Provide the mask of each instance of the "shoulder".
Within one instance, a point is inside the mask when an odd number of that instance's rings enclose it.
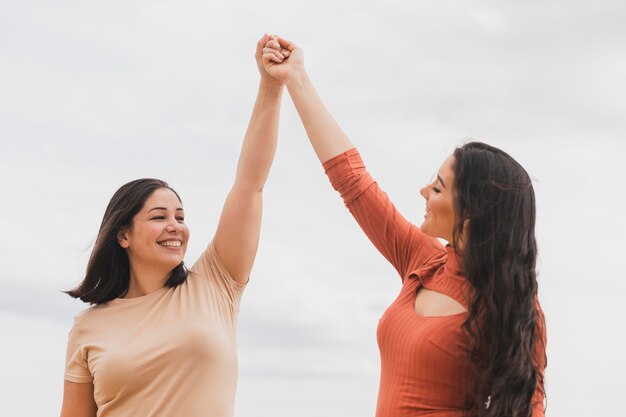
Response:
[[[92,326],[94,322],[98,321],[102,317],[105,310],[109,307],[107,303],[102,304],[89,306],[76,315],[73,319],[74,323],[73,324],[72,331],[78,332],[82,332],[88,329]]]
[[[212,241],[211,241],[200,257],[189,270],[189,275],[187,280],[191,286],[198,285],[206,285],[219,291],[227,296],[231,302],[238,304],[242,293],[246,286],[236,281],[230,274],[217,253]]]
[[[410,260],[411,266],[406,276],[416,275],[423,279],[431,275],[435,272],[442,269],[448,264],[450,257],[446,249],[439,240],[426,235],[416,226],[415,229],[417,235],[415,238],[424,240],[419,251],[414,251],[411,255]]]
[[[237,283],[228,271],[215,249],[213,241],[211,241],[198,259],[189,270],[189,275],[192,276],[197,275],[212,280],[217,279],[228,285],[243,289],[246,285]]]

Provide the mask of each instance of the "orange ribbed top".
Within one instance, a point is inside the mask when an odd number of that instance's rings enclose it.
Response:
[[[437,317],[425,317],[416,313],[414,306],[419,286],[448,295],[468,309],[470,285],[462,275],[459,260],[451,246],[443,247],[437,239],[428,236],[402,216],[366,170],[357,150],[352,149],[324,163],[325,170],[334,188],[339,191],[347,207],[374,245],[397,270],[402,279],[402,288],[398,297],[386,311],[379,322],[377,335],[381,359],[381,374],[376,417],[469,417],[468,386],[470,382],[470,370],[467,358],[468,340],[461,327],[468,313]],[[538,389],[534,398],[533,417],[543,417],[543,397]],[[537,351],[537,358],[542,364],[544,351]]]

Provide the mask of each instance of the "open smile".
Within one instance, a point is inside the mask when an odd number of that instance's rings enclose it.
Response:
[[[158,242],[157,243],[161,246],[172,248],[180,248],[182,245],[182,241],[178,240],[167,240]]]

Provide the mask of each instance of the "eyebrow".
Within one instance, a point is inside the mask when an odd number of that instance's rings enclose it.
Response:
[[[147,211],[150,212],[154,210],[163,210],[167,211],[167,208],[163,207],[155,207]],[[183,208],[177,208],[176,211],[183,211]]]
[[[442,184],[443,188],[447,188],[444,182],[440,176],[440,175],[437,174],[437,178],[440,183]]]

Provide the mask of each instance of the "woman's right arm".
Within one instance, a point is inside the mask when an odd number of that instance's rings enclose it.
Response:
[[[354,146],[328,111],[313,86],[304,68],[302,50],[290,41],[279,38],[269,42],[264,49],[263,61],[269,74],[282,82],[287,88],[298,113],[302,121],[311,143],[319,159],[323,163],[340,154],[354,147]],[[289,50],[290,54],[288,58],[279,62],[275,61],[275,51],[283,49]]]
[[[267,72],[285,84],[302,121],[310,141],[333,186],[341,195],[346,205],[370,240],[394,267],[403,278],[414,268],[425,263],[434,256],[441,256],[444,252],[438,241],[423,234],[421,230],[403,217],[368,173],[358,153],[351,142],[328,111],[313,86],[304,68],[302,50],[292,43],[281,38],[269,42],[264,49],[263,61]],[[276,52],[286,48],[290,53],[287,59],[276,58]]]
[[[96,417],[97,411],[97,407],[94,398],[94,388],[92,382],[84,383],[76,383],[65,380],[64,383],[64,393],[61,413],[61,417]]]

